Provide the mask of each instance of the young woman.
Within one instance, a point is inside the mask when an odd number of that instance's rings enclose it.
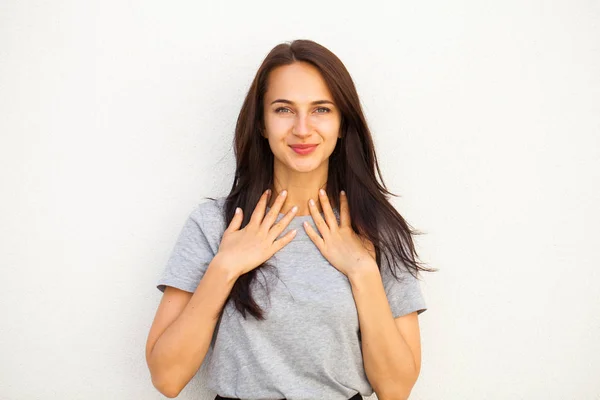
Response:
[[[236,169],[232,189],[227,196],[201,202],[189,215],[157,286],[164,293],[148,336],[146,356],[154,387],[168,397],[176,397],[206,360],[209,388],[218,393],[216,398],[265,399],[358,399],[376,392],[379,399],[407,399],[419,375],[421,362],[420,333],[417,315],[427,310],[418,281],[420,270],[434,271],[419,264],[411,235],[416,234],[387,200],[389,193],[381,177],[373,144],[353,81],[342,62],[328,49],[310,40],[298,40],[273,47],[260,67],[244,101],[235,130]]]

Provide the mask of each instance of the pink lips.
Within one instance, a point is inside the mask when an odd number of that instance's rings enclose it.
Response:
[[[311,145],[308,144],[304,145],[294,145],[290,146],[296,153],[304,155],[313,152],[317,145]]]

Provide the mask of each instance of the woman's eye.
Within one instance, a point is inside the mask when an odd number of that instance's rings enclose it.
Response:
[[[287,108],[283,107],[278,107],[280,108],[276,108],[274,112],[278,113],[284,112],[287,113],[291,111]],[[317,113],[327,113],[331,111],[329,108],[325,107],[320,107],[317,109]],[[320,110],[324,110],[323,112],[319,112]]]

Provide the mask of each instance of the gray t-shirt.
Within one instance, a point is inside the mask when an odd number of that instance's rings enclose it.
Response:
[[[326,260],[305,232],[302,223],[307,220],[317,232],[312,216],[296,216],[280,236],[293,229],[297,229],[296,237],[268,261],[277,268],[278,277],[267,267],[254,280],[251,289],[255,299],[264,311],[266,320],[259,321],[249,314],[245,320],[231,301],[227,302],[215,329],[211,347],[203,363],[208,363],[208,387],[221,396],[245,399],[348,399],[358,392],[363,396],[369,396],[374,392],[364,372],[358,315],[349,280]],[[224,196],[215,201],[207,200],[193,209],[185,223],[156,288],[164,292],[166,285],[190,292],[194,292],[219,246],[226,225],[223,218]],[[381,271],[385,290],[394,318],[416,311],[420,314],[427,309],[418,280],[402,268],[403,282],[398,282],[383,265]],[[335,213],[339,222],[339,213],[336,208]],[[284,216],[279,214],[277,221]]]

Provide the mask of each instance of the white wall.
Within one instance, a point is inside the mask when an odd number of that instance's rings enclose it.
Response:
[[[264,55],[279,42],[309,37],[329,48],[341,58],[354,78],[374,134],[386,184],[400,196],[394,203],[413,226],[427,233],[416,238],[422,259],[441,272],[426,275],[422,286],[430,309],[421,316],[424,367],[410,399],[596,399],[600,392],[600,318],[598,241],[600,237],[600,4],[592,1],[441,1],[352,4],[339,2],[162,2],[158,1],[26,2],[5,0],[0,7],[0,214],[0,316],[0,399],[162,399],[152,386],[144,357],[145,340],[161,295],[155,285],[188,212],[205,196],[226,194],[231,184],[233,127],[246,90]],[[202,370],[179,397],[183,399],[213,399],[204,386]]]

